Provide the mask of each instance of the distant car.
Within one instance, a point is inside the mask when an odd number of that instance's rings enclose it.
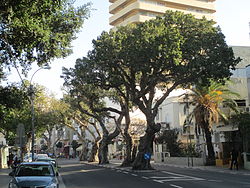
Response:
[[[9,183],[9,188],[24,188],[22,187],[29,188],[33,187],[36,188],[59,188],[59,182],[57,178],[58,174],[58,173],[55,172],[53,165],[49,162],[30,162],[28,163],[21,163],[15,171],[12,171],[9,175],[12,177]]]
[[[50,157],[46,154],[37,154],[36,157],[36,159],[41,158],[46,158]]]
[[[23,162],[32,162],[32,154],[30,153],[31,154],[26,154],[23,159]],[[34,153],[34,159],[36,159],[36,155],[38,154]]]
[[[49,157],[45,158],[37,158],[36,161],[39,161],[50,162],[53,166],[56,172],[58,173],[58,168],[60,168],[58,165],[57,161],[55,161],[57,160]]]

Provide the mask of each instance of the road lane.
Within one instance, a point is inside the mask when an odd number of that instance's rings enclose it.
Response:
[[[197,188],[195,187],[203,188],[234,188],[241,187],[245,188],[250,187],[250,180],[249,176],[246,176],[228,172],[229,173],[213,172],[205,170],[189,169],[178,168],[174,167],[166,168],[166,170],[142,171],[133,171],[127,168],[122,168],[110,166],[102,167],[97,165],[81,164],[77,164],[80,162],[76,162],[74,165],[71,161],[71,164],[64,164],[60,170],[60,173],[65,184],[65,188],[129,188],[163,188]]]

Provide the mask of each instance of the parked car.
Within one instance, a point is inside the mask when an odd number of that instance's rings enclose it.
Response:
[[[57,160],[49,157],[45,158],[37,158],[36,161],[39,161],[50,162],[53,166],[56,172],[58,173],[58,168],[60,168],[58,165],[57,161],[55,161]]]
[[[58,174],[58,173],[55,172],[53,165],[49,162],[41,162],[35,161],[37,162],[21,163],[16,170],[11,172],[9,175],[12,177],[9,183],[9,188],[32,187],[55,188],[59,188],[59,182],[57,178]]]

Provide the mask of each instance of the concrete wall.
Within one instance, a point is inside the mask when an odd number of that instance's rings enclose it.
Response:
[[[168,157],[169,155],[167,153],[163,152],[156,152],[154,156],[154,161],[159,163],[163,163],[175,165],[187,166],[188,164],[188,157]],[[191,166],[193,160],[193,166],[204,166],[204,162],[203,158],[189,158],[189,165]]]
[[[243,153],[244,161],[244,168],[250,170],[250,153],[243,152],[245,153]]]
[[[109,8],[109,12],[114,15],[112,15],[109,20],[110,25],[117,26],[125,25],[131,23],[143,22],[150,19],[155,18],[155,16],[164,14],[168,9],[173,11],[177,10],[181,11],[185,13],[189,13],[193,14],[196,18],[202,18],[204,15],[208,19],[214,19],[215,7],[214,1],[207,2],[203,1],[191,0],[178,0],[178,2],[175,0],[164,0],[160,1],[152,0],[127,0],[129,1],[121,0],[115,1],[110,3],[112,3]],[[148,13],[148,15],[140,15],[140,13]],[[129,22],[126,20],[130,20]]]

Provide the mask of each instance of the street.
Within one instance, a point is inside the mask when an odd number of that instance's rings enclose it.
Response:
[[[250,187],[250,171],[231,171],[227,169],[223,171],[208,170],[184,168],[152,164],[156,170],[146,171],[133,171],[129,168],[121,168],[117,165],[110,164],[101,166],[95,163],[90,164],[86,163],[80,163],[76,160],[59,159],[58,161],[60,166],[59,173],[60,188],[132,188],[167,188],[165,187],[174,188],[225,188],[239,188],[237,187],[245,188]],[[0,188],[8,187],[9,175],[8,177],[9,169],[0,169]]]
[[[108,165],[104,165],[107,167],[102,167],[97,165],[83,164],[79,164],[79,162],[71,163],[61,165],[60,173],[66,188],[129,188],[150,188],[155,187],[160,188],[165,187],[188,188],[202,187],[203,188],[227,188],[246,187],[250,187],[250,173],[238,173],[235,171],[228,171],[228,173],[207,171],[207,170],[192,169],[173,167],[168,167],[168,169],[161,170],[145,171],[133,171],[128,168],[120,168],[116,166]]]

